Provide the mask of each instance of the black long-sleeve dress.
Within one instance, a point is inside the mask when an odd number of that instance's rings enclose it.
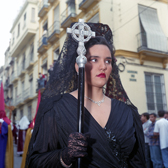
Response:
[[[143,152],[144,144],[142,128],[140,120],[137,111],[131,107],[122,102],[115,99],[111,99],[111,112],[105,128],[102,128],[98,123],[92,116],[85,107],[85,116],[84,133],[89,132],[91,136],[89,140],[88,156],[82,159],[82,168],[128,168],[145,168],[144,154]],[[71,95],[67,93],[63,95],[58,98],[53,99],[53,103],[49,105],[46,111],[41,115],[39,110],[39,119],[35,125],[35,127],[29,148],[28,155],[26,163],[26,167],[35,168],[49,168],[62,167],[60,161],[60,152],[66,148],[69,134],[77,131],[77,104],[78,102],[76,98]],[[76,167],[75,162],[72,167]]]

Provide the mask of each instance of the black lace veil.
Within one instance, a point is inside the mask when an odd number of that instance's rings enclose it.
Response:
[[[53,96],[65,93],[65,92],[68,93],[73,91],[77,89],[77,75],[75,69],[75,65],[77,54],[76,49],[77,51],[78,43],[70,36],[72,35],[67,35],[67,37],[64,44],[58,59],[54,65],[54,68],[50,76],[48,83],[44,92],[42,96],[42,100],[53,97]],[[90,27],[92,31],[96,32],[96,36],[103,36],[111,47],[113,48],[112,56],[113,62],[113,66],[111,74],[108,82],[106,86],[105,93],[108,97],[117,99],[126,102],[130,102],[126,93],[124,90],[120,80],[118,68],[115,61],[114,54],[113,37],[112,32],[108,25],[103,24],[99,23],[87,23]]]

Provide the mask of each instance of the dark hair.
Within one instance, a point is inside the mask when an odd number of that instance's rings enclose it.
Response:
[[[168,111],[165,111],[165,114],[168,114]]]
[[[154,117],[158,117],[157,116],[155,113],[152,113],[148,115],[153,115]]]
[[[164,117],[165,111],[164,110],[160,110],[159,112],[158,110],[158,116],[160,117]]]
[[[112,61],[112,66],[115,60],[114,55],[115,52],[114,47],[115,46],[110,46],[106,39],[104,37],[100,36],[95,36],[97,37],[90,39],[86,44],[85,42],[86,54],[87,55],[89,51],[89,47],[90,48],[95,45],[102,44],[100,45],[104,45],[108,47],[111,53]]]
[[[141,114],[146,117],[147,120],[149,120],[149,113],[145,112],[146,113]]]

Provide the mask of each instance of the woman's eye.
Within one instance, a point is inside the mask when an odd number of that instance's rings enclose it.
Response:
[[[94,59],[91,59],[92,62],[96,62],[98,60]]]
[[[105,63],[110,64],[111,64],[111,60],[106,60]]]

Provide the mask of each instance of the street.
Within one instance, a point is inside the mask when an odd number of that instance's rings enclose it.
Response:
[[[17,154],[17,145],[14,144],[14,168],[20,168],[22,160],[22,157],[18,155]]]

